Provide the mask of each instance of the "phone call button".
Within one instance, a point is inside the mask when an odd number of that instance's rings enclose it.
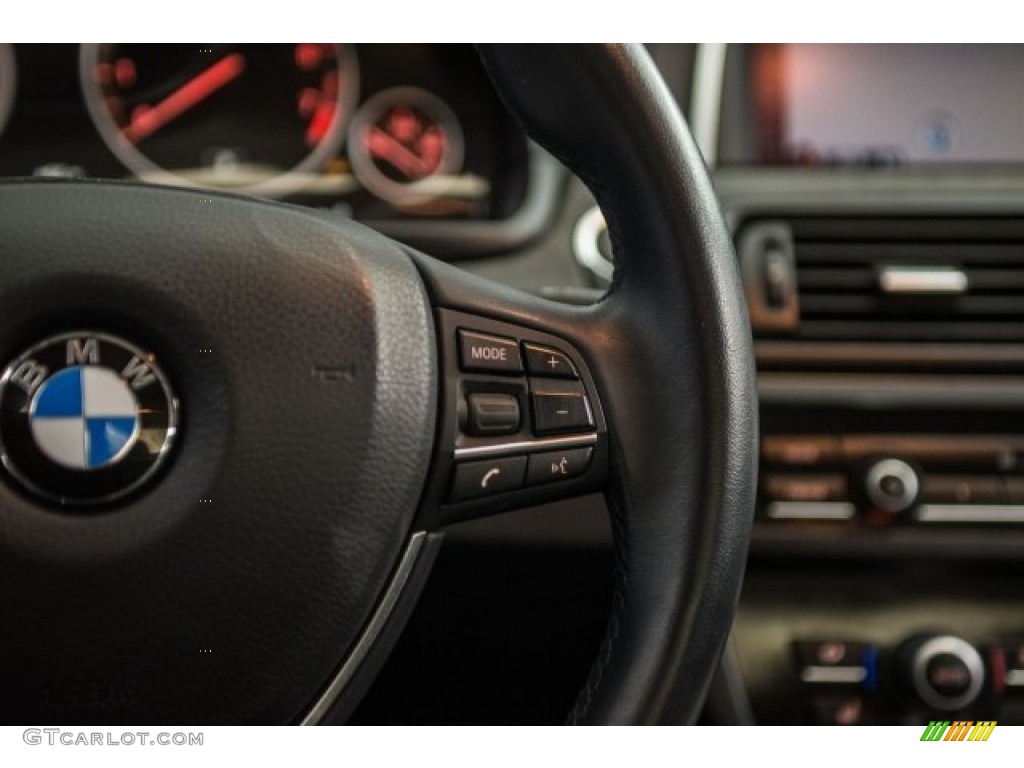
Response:
[[[464,463],[456,466],[452,487],[449,497],[450,501],[461,501],[519,489],[523,486],[528,459],[524,456],[516,456]]]

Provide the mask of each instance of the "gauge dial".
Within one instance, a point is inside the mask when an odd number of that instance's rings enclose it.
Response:
[[[399,87],[380,92],[367,101],[356,115],[349,130],[349,158],[354,172],[361,183],[379,197],[395,204],[418,204],[450,193],[457,187],[464,156],[464,141],[461,126],[451,109],[433,94],[414,87]]]
[[[17,78],[15,59],[12,46],[8,44],[0,44],[0,133],[4,129],[13,107]]]
[[[347,45],[304,43],[293,45],[197,45],[175,44],[140,45],[101,43],[81,47],[81,84],[92,117],[105,142],[130,171],[143,180],[169,184],[221,188],[272,197],[294,192],[313,182],[324,165],[335,156],[344,141],[346,125],[357,102],[358,70],[354,50]]]

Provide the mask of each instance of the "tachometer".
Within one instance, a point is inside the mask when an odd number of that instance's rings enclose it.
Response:
[[[143,180],[180,185],[225,188],[256,195],[277,196],[299,190],[316,179],[318,172],[336,155],[344,140],[348,122],[357,101],[358,65],[351,45],[304,43],[294,45],[172,44],[139,45],[103,43],[84,45],[81,52],[81,82],[90,113],[104,141],[130,171]]]

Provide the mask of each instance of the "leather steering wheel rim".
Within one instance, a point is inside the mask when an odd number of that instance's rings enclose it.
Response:
[[[573,341],[592,364],[599,394],[609,415],[610,477],[605,493],[612,518],[616,574],[612,613],[601,649],[568,720],[580,724],[690,723],[696,720],[732,624],[748,551],[757,474],[757,400],[751,336],[733,247],[704,163],[674,100],[644,48],[638,45],[481,45],[481,55],[503,100],[530,135],[588,184],[607,219],[615,256],[615,275],[606,297],[594,307],[558,309],[476,280],[431,261],[418,262],[435,302],[550,330]]]

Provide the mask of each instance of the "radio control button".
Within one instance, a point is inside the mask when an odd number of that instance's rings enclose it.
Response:
[[[910,678],[916,692],[923,702],[937,710],[948,711],[960,710],[970,705],[978,698],[984,684],[985,668],[982,658],[973,646],[960,638],[953,636],[938,636],[919,640],[912,644],[909,658]]]
[[[863,659],[867,648],[867,644],[856,642],[830,641],[820,642],[799,641],[794,644],[794,648],[798,663],[803,670],[808,667],[851,668],[863,669]]]
[[[845,501],[848,497],[846,478],[842,475],[834,474],[810,475],[766,474],[762,480],[762,491],[765,498],[774,501],[818,502],[823,501]]]
[[[919,487],[918,475],[913,468],[905,462],[897,459],[885,459],[874,464],[868,471],[865,477],[865,488],[869,499],[873,505],[884,512],[896,514],[907,510],[917,501]]]
[[[534,433],[542,435],[588,431],[594,428],[594,420],[589,401],[582,385],[578,382],[531,379],[530,384],[532,404]]]
[[[458,336],[461,366],[463,370],[516,374],[522,372],[523,367],[518,343],[513,339],[489,335],[459,328]]]
[[[989,652],[991,663],[993,692],[1000,694],[1008,689],[1015,693],[1019,693],[1024,687],[1024,644],[1018,643],[1005,644],[991,648]]]
[[[531,343],[524,343],[526,368],[528,373],[541,376],[577,379],[578,374],[573,364],[566,354],[556,349]]]
[[[479,436],[509,434],[515,433],[520,427],[520,413],[519,400],[513,395],[505,393],[474,392],[467,395],[467,430],[470,434]]]
[[[922,480],[922,501],[926,503],[953,504],[1000,504],[1006,501],[999,477],[943,476],[929,475]]]
[[[820,465],[841,463],[843,457],[839,439],[834,437],[784,437],[770,436],[763,439],[761,451],[763,460],[767,464],[814,467]]]
[[[814,722],[819,725],[838,726],[868,725],[873,723],[871,711],[864,697],[860,694],[849,694],[845,695],[819,695],[812,698],[810,708]]]

